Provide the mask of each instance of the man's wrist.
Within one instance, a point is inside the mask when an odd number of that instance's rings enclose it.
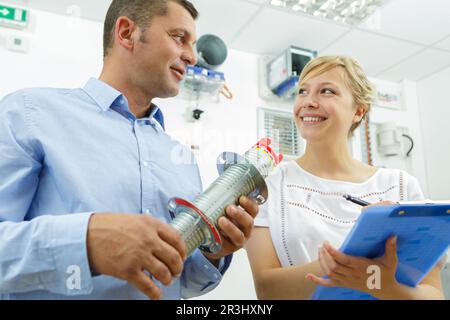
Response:
[[[221,259],[221,257],[220,257],[215,254],[209,253],[205,251],[201,250],[200,250],[205,257],[206,258],[207,258],[209,262],[217,268],[219,267]]]

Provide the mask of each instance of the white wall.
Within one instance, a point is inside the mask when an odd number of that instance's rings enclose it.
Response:
[[[427,182],[428,186],[429,198],[437,200],[450,200],[450,136],[448,124],[448,119],[450,119],[450,101],[448,97],[450,78],[450,68],[447,68],[423,80],[418,82],[418,95],[419,99],[421,124],[424,140],[424,147]],[[445,296],[450,300],[450,256],[447,252],[447,264],[441,274]]]
[[[39,86],[72,87],[82,87],[90,76],[96,76],[101,72],[102,54],[102,26],[98,23],[82,20],[73,20],[66,17],[39,11],[32,11],[30,29],[25,31],[4,28],[0,28],[0,56],[2,63],[0,82],[0,97],[10,92],[21,88]],[[6,38],[12,34],[22,36],[29,41],[29,54],[18,53],[6,50],[5,46]]]
[[[425,158],[423,132],[421,126],[421,121],[419,113],[419,107],[417,89],[417,83],[409,80],[404,80],[397,84],[401,94],[398,109],[380,107],[375,102],[370,113],[370,121],[371,125],[370,130],[373,165],[379,167],[395,168],[407,171],[417,178],[424,193],[426,198],[431,198],[428,194],[428,182],[426,174]],[[405,133],[409,135],[414,141],[414,147],[409,157],[406,154],[410,147],[410,142],[405,139],[401,139],[402,145],[402,150],[400,154],[396,156],[390,157],[383,156],[379,151],[377,145],[377,130],[381,124],[388,122],[393,123]],[[356,133],[352,143],[353,153],[356,158],[361,159],[360,148],[360,135]],[[375,83],[380,80],[373,78],[370,80]],[[391,85],[397,85],[396,82]]]
[[[430,198],[438,200],[446,200],[450,199],[450,134],[449,130],[450,108],[449,90],[450,76],[450,67],[419,82],[418,83],[420,114],[423,135],[424,137],[424,150],[426,161],[427,179]]]

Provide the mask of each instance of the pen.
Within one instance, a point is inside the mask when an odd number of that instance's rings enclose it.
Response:
[[[359,205],[363,206],[367,206],[372,204],[370,203],[355,197],[351,196],[347,194],[344,194],[343,197],[347,200]]]

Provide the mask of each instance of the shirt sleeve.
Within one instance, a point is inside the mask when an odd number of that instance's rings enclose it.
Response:
[[[219,265],[220,272],[203,254],[198,248],[185,262],[181,282],[182,297],[186,299],[205,294],[217,287],[222,279],[223,273],[229,265],[226,260],[227,258],[222,258]],[[232,256],[228,256],[229,260]]]
[[[425,200],[425,198],[423,192],[417,179],[413,176],[406,173],[404,173],[406,176],[407,201],[421,201]]]
[[[257,216],[254,220],[254,226],[257,227],[269,227],[268,212],[268,201],[265,202],[265,203],[260,206],[259,211]]]
[[[56,293],[68,295],[87,294],[92,291],[92,278],[88,263],[86,243],[87,227],[91,213],[85,213],[56,216],[41,216],[28,221],[26,217],[39,183],[39,176],[44,156],[38,142],[33,136],[32,127],[34,120],[32,116],[31,101],[21,92],[7,96],[0,103],[0,241],[0,293],[5,294],[34,291],[43,289]]]
[[[260,206],[258,214],[254,220],[254,225],[257,227],[269,227],[269,214],[271,210],[279,210],[280,206],[280,194],[281,190],[280,189],[281,174],[282,166],[278,166],[266,179],[266,183],[268,190],[268,197],[265,203]]]

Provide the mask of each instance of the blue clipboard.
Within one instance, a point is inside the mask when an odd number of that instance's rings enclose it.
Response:
[[[423,279],[444,256],[450,244],[450,203],[448,204],[418,204],[383,206],[376,206],[365,209],[353,227],[340,249],[343,253],[354,256],[360,256],[371,258],[382,256],[385,250],[385,242],[390,236],[397,235],[398,266],[395,278],[401,283],[413,287],[420,283]],[[336,287],[332,288],[328,287],[318,286],[311,299],[316,300],[377,300],[367,293],[346,288]]]

